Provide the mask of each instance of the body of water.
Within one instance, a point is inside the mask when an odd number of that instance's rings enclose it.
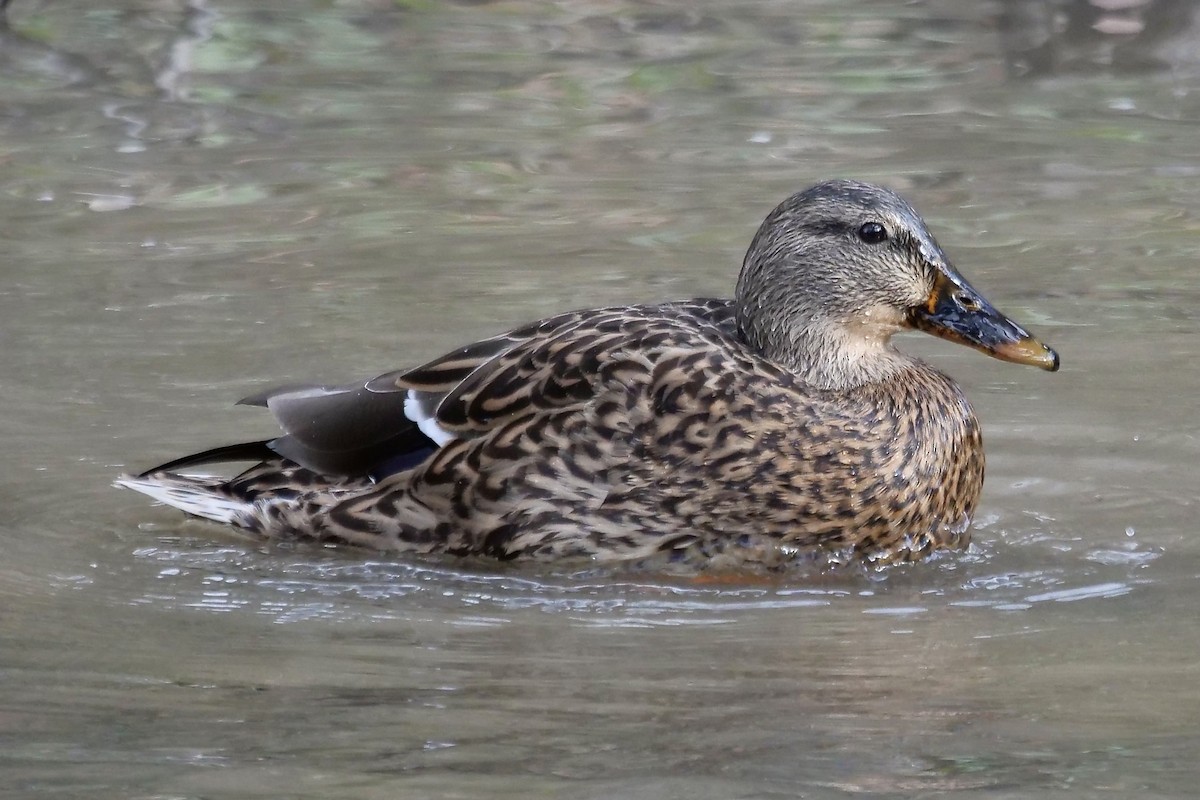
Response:
[[[1200,323],[1200,39],[1192,3],[948,2],[529,0],[301,0],[286,2],[16,0],[0,37],[0,430],[0,795],[31,798],[504,797],[518,798],[1193,797],[1200,749],[1200,542],[1196,524]],[[423,562],[304,547],[266,548],[109,487],[114,476],[190,451],[274,431],[267,415],[229,403],[264,386],[302,380],[346,381],[417,363],[476,338],[571,307],[730,294],[742,254],[764,214],[789,193],[834,175],[884,182],[913,201],[964,275],[1062,354],[1059,374],[1011,366],[924,336],[902,341],[962,382],[984,423],[989,470],[971,551],[881,573],[730,587],[463,562]]]

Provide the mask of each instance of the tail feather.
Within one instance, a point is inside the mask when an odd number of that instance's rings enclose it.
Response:
[[[159,465],[138,474],[136,478],[147,478],[158,473],[174,472],[183,467],[193,467],[217,463],[225,463],[242,461],[261,462],[279,458],[270,446],[270,441],[259,441],[242,443],[214,448],[198,453],[188,455]]]
[[[246,528],[255,528],[257,502],[237,498],[224,491],[224,479],[209,476],[189,475],[170,475],[161,473],[149,476],[123,476],[114,481],[114,485],[134,490],[164,504],[181,510],[188,514],[221,523]]]

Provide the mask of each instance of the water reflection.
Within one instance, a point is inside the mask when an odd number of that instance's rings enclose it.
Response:
[[[1099,66],[1116,74],[1164,71],[1197,66],[1196,3],[1191,0],[1005,0],[997,22],[1008,75],[1021,78],[1036,78],[1065,73],[1093,72]]]
[[[505,569],[457,560],[398,561],[364,560],[338,551],[313,560],[314,548],[270,553],[270,571],[261,575],[267,562],[252,551],[167,539],[160,545],[136,549],[136,558],[157,564],[155,578],[135,603],[221,612],[245,609],[283,623],[325,618],[405,619],[419,609],[445,615],[456,624],[500,624],[527,610],[569,615],[585,624],[620,627],[717,625],[733,623],[748,611],[825,608],[843,612],[905,616],[955,607],[1009,612],[1027,610],[1040,603],[1101,600],[1125,595],[1152,579],[1141,571],[1161,555],[1159,550],[1145,550],[1132,541],[1122,550],[1090,549],[1082,558],[1093,565],[1081,568],[1076,559],[1057,565],[1048,557],[1040,567],[1014,571],[1010,560],[998,558],[998,548],[974,546],[966,553],[945,556],[915,568],[869,571],[857,568],[797,584],[793,575],[715,584],[648,573],[601,571],[547,574],[545,567],[512,566]],[[1055,545],[1052,539],[1025,538],[1026,545]]]

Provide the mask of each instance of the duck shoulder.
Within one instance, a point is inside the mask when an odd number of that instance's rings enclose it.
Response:
[[[366,382],[367,391],[377,394],[406,393],[419,405],[416,413],[433,418],[437,426],[454,438],[470,438],[521,415],[582,403],[591,396],[605,365],[635,351],[652,360],[660,350],[689,342],[731,341],[736,331],[733,301],[724,299],[698,299],[679,302],[599,308],[561,314],[467,346],[415,368],[385,374]]]

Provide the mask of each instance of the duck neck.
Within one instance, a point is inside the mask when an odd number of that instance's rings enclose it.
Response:
[[[846,391],[867,385],[881,383],[912,366],[913,359],[895,348],[891,342],[892,330],[881,331],[851,328],[825,321],[815,321],[805,327],[803,333],[790,332],[788,336],[777,339],[770,337],[761,342],[751,341],[765,357],[783,366],[813,387],[830,391]]]

